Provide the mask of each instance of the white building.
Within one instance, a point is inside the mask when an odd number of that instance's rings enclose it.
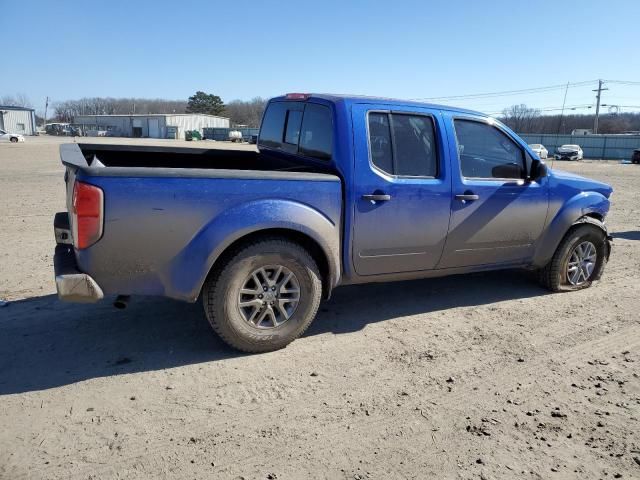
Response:
[[[128,115],[83,115],[75,116],[73,123],[81,127],[87,135],[97,135],[97,132],[107,132],[111,136],[116,136],[140,138],[166,138],[185,139],[185,131],[196,130],[202,134],[203,128],[229,128],[230,122],[228,118],[204,114],[132,114]]]
[[[36,133],[35,110],[30,108],[13,106],[0,106],[0,130],[1,130],[11,133],[16,133],[24,135],[35,135]]]

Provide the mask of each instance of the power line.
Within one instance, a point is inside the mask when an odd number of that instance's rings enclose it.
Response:
[[[532,110],[535,110],[540,112],[545,111],[560,111],[564,109],[567,110],[586,109],[593,108],[593,104],[581,104],[577,105],[571,105],[563,107],[562,106],[544,107],[537,108],[535,107],[531,107]],[[503,111],[493,112],[487,114],[489,115],[495,115],[502,114]]]
[[[606,104],[601,104],[601,106],[613,107],[624,108],[629,108],[640,109],[640,105],[622,105],[610,103]]]
[[[473,94],[435,97],[428,97],[409,99],[414,101],[435,100],[451,100],[458,99],[481,98],[486,98],[502,96],[517,95],[525,93],[537,93],[562,89],[567,89],[567,84],[563,84],[561,85],[553,85],[549,86],[524,89],[489,92]],[[597,82],[599,80],[591,80],[582,82],[568,83],[569,88],[584,86]]]
[[[608,83],[612,83],[626,85],[640,85],[640,81],[630,81],[612,80],[603,80]]]
[[[601,86],[605,83],[613,83],[622,86],[640,86],[640,81],[614,80],[590,80],[563,84],[553,85],[523,89],[509,90],[471,94],[447,96],[414,98],[410,100],[419,101],[448,100],[454,101],[457,100],[465,100],[472,101],[478,99],[489,99],[493,97],[499,97],[528,94],[528,93],[535,94],[564,90],[565,94],[569,88],[573,88],[596,84],[598,88],[593,91],[606,90]],[[577,104],[564,107],[571,110],[592,108],[594,104]],[[536,110],[545,112],[558,111],[562,110],[562,107],[547,107],[535,108]],[[640,108],[635,106],[627,105],[624,106],[620,105],[621,108]],[[503,113],[502,111],[489,113],[489,115],[497,115]],[[493,104],[498,106],[499,102]],[[487,106],[493,105],[490,102]]]
[[[613,107],[633,109],[640,109],[640,105],[623,105],[615,103],[607,102],[609,103],[601,103],[601,107]],[[585,104],[583,105],[570,105],[565,107],[565,110],[569,110],[590,109],[595,106],[591,104]],[[555,106],[553,107],[541,107],[543,108],[529,107],[532,109],[541,112],[559,111],[563,108],[559,106]],[[500,111],[484,112],[488,115],[499,115],[504,113],[504,109]]]

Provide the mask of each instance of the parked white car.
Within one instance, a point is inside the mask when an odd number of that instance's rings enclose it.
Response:
[[[540,159],[547,159],[548,157],[548,150],[541,144],[529,144],[529,147],[537,154]]]
[[[15,143],[20,142],[24,142],[25,140],[24,136],[20,134],[12,133],[5,132],[4,130],[0,130],[0,142],[10,142]]]
[[[568,145],[563,145],[557,148],[554,157],[559,160],[583,160],[583,151],[579,145],[571,144],[566,144]]]

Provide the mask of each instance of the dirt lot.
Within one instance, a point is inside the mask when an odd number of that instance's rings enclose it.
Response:
[[[615,189],[609,225],[615,236],[614,252],[601,283],[583,292],[550,295],[519,271],[337,289],[307,334],[283,351],[261,355],[243,355],[226,348],[210,330],[199,306],[151,298],[134,299],[127,311],[115,311],[108,302],[86,306],[57,302],[52,273],[53,213],[63,209],[63,170],[58,160],[58,139],[30,137],[24,145],[0,145],[0,297],[11,302],[0,310],[0,478],[121,478],[370,479],[386,478],[583,479],[640,478],[640,167],[603,162],[563,163],[557,166],[611,183]]]

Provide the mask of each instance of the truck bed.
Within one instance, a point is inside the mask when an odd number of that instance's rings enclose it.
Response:
[[[177,147],[88,144],[76,144],[88,166],[92,167],[96,166],[112,168],[166,168],[224,170],[283,171],[320,171],[319,169],[283,158],[254,151],[247,150],[211,148],[191,148]],[[63,163],[65,155],[71,157],[77,154],[76,145],[70,145],[63,150]]]
[[[302,233],[317,232],[318,239],[333,255],[333,261],[339,263],[342,204],[342,182],[338,176],[313,170],[305,165],[290,165],[284,160],[250,151],[213,149],[72,144],[61,145],[61,162],[67,167],[67,210],[73,211],[73,183],[80,181],[99,187],[104,192],[104,231],[101,239],[87,249],[74,249],[78,270],[91,276],[106,294],[137,294],[162,295],[194,302],[213,261],[236,236],[267,229],[294,229]],[[300,167],[306,171],[290,171]]]

